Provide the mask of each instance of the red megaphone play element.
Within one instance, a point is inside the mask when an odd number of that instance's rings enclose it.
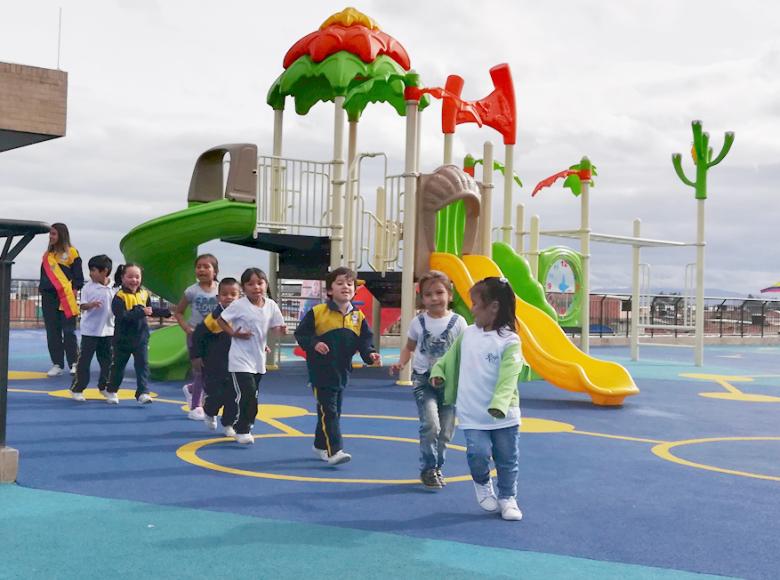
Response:
[[[473,102],[466,102],[473,105],[473,109],[459,106],[456,101],[444,98],[442,108],[442,131],[446,134],[453,134],[457,124],[474,122],[489,126],[497,131],[502,135],[504,144],[513,146],[516,142],[516,105],[514,87],[509,64],[503,63],[490,68],[490,74],[495,90],[481,100]],[[460,97],[465,80],[456,75],[449,75],[445,85],[445,91]]]

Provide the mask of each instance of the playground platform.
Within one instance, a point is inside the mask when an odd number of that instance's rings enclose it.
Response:
[[[417,482],[417,411],[409,388],[395,386],[385,369],[357,369],[345,398],[343,426],[352,462],[334,468],[324,464],[311,453],[314,401],[306,386],[304,362],[286,353],[280,370],[268,373],[261,384],[255,446],[241,447],[186,417],[180,383],[153,383],[156,403],[139,407],[132,398],[134,379],[129,375],[118,407],[96,399],[77,404],[68,397],[69,376],[44,378],[49,363],[42,330],[14,330],[11,339],[8,444],[21,452],[18,484],[0,486],[0,578],[180,578],[247,575],[263,578],[578,578],[606,579],[734,577],[756,579],[776,578],[780,562],[780,427],[780,347],[708,346],[704,368],[693,367],[688,350],[658,347],[643,349],[641,362],[630,362],[627,347],[598,347],[593,354],[626,365],[641,391],[621,408],[596,408],[584,394],[564,392],[541,381],[521,384],[522,427],[519,500],[525,516],[522,522],[506,522],[476,506],[460,432],[456,434],[444,471],[449,485],[440,492],[427,491]],[[386,366],[398,352],[385,351]]]

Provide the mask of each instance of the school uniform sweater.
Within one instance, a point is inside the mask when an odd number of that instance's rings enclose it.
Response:
[[[370,355],[376,352],[372,343],[373,335],[362,312],[350,304],[350,309],[346,314],[342,314],[334,300],[317,305],[307,312],[295,332],[295,338],[306,354],[310,383],[316,387],[340,389],[346,386],[352,369],[352,358],[357,351],[366,364],[371,364]],[[329,352],[323,356],[313,348],[319,342],[325,343],[329,348]]]
[[[202,359],[204,364],[204,372],[207,378],[216,379],[229,376],[228,366],[229,354],[232,339],[230,335],[223,331],[216,321],[224,309],[219,304],[216,309],[205,317],[203,321],[196,326],[192,336],[193,349],[192,353],[193,357]]]
[[[148,290],[141,288],[134,293],[123,286],[114,297],[112,304],[112,311],[115,317],[114,345],[119,348],[131,350],[148,341],[150,333],[146,315],[143,309],[148,306],[152,308],[152,316],[159,317],[171,317],[170,309],[153,307]]]

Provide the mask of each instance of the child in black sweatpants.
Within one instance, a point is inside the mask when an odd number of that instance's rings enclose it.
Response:
[[[340,266],[328,274],[325,279],[329,301],[315,306],[305,315],[295,332],[295,338],[306,353],[306,357],[310,383],[317,401],[317,421],[313,451],[320,459],[334,465],[350,461],[351,455],[344,451],[340,426],[343,392],[352,369],[352,358],[357,351],[367,364],[379,363],[380,358],[372,343],[372,333],[367,324],[363,313],[352,305],[351,301],[355,293],[356,273],[348,268]]]
[[[205,414],[204,421],[209,429],[216,430],[218,410],[223,409],[222,420],[225,435],[231,437],[235,436],[234,424],[237,418],[238,410],[235,391],[230,373],[228,369],[229,352],[231,344],[231,336],[222,330],[216,320],[225,308],[240,297],[240,287],[237,279],[228,277],[221,280],[218,287],[218,307],[195,327],[192,336],[192,365],[194,369],[199,368],[203,371],[206,396],[205,402],[202,407]]]

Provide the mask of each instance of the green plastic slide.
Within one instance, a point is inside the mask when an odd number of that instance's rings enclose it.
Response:
[[[134,228],[120,241],[120,247],[127,261],[140,264],[143,268],[143,285],[172,304],[178,303],[186,287],[195,282],[194,265],[199,245],[215,239],[241,239],[253,235],[256,218],[256,205],[228,200],[221,200],[193,205],[189,208],[153,219]],[[184,380],[189,370],[189,361],[184,333],[178,325],[155,331],[151,335],[149,356],[152,378],[156,380]]]

